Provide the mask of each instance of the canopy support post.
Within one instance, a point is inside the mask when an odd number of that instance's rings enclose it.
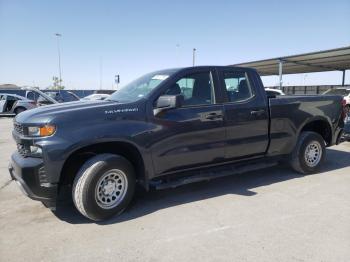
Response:
[[[345,74],[346,70],[343,70],[342,79],[342,86],[346,85],[345,84]]]
[[[279,59],[279,89],[282,90],[283,81],[282,77],[283,71],[283,60],[281,59]]]

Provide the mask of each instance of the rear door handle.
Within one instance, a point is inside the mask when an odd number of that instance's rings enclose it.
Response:
[[[252,116],[259,116],[265,113],[265,110],[263,109],[259,110],[254,110],[250,112]]]
[[[213,113],[209,113],[206,117],[206,119],[210,120],[221,119],[222,119],[222,114]]]

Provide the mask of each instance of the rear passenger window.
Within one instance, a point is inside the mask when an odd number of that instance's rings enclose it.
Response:
[[[13,96],[8,96],[7,100],[12,101],[16,101],[19,99]]]
[[[224,80],[228,98],[230,102],[238,102],[246,100],[254,96],[254,93],[250,85],[248,77],[246,73],[244,72],[225,71],[223,75]]]

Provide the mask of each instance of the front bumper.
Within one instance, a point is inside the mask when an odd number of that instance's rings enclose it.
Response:
[[[12,153],[11,160],[9,166],[9,171],[11,176],[13,180],[15,180],[20,187],[24,194],[31,198],[31,199],[41,201],[46,206],[53,209],[56,207],[57,193],[58,188],[56,184],[52,184],[47,182],[47,175],[45,171],[45,167],[42,159],[38,158],[22,157],[18,152]]]

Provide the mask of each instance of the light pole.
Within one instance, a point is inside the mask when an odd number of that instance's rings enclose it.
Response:
[[[193,66],[195,66],[195,60],[196,56],[195,58],[196,52],[196,48],[193,48]]]
[[[179,52],[180,44],[176,44],[176,63],[178,67],[180,63],[179,62]]]
[[[55,34],[57,41],[57,45],[58,57],[58,61],[59,77],[59,81],[61,87],[62,85],[62,78],[61,63],[60,46],[59,39],[62,35],[58,33]]]

